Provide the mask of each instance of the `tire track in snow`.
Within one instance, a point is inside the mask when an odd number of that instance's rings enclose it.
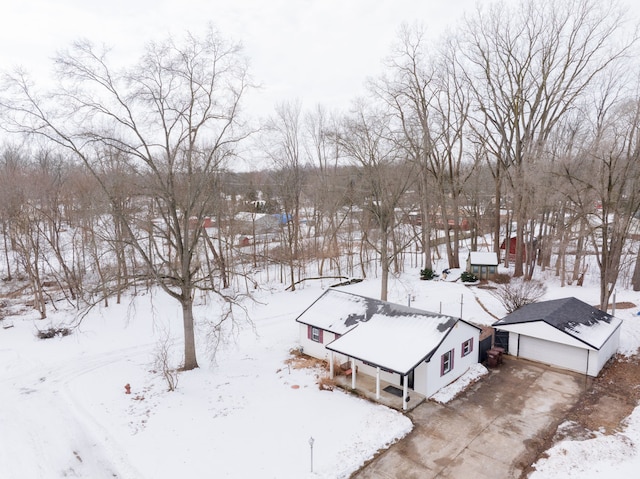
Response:
[[[14,431],[13,437],[0,438],[0,476],[4,478],[19,477],[38,477],[42,478],[77,477],[132,479],[143,478],[142,474],[133,467],[126,452],[105,426],[98,421],[72,393],[70,385],[75,379],[117,362],[131,360],[150,354],[155,344],[151,343],[109,351],[91,356],[75,357],[43,366],[33,366],[19,374],[0,378],[0,404],[5,405],[0,411],[0,430]],[[6,406],[14,404],[18,410],[14,413]]]

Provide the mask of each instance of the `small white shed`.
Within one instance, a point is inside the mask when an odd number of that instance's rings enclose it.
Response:
[[[499,262],[497,253],[493,252],[479,252],[475,251],[469,253],[467,260],[467,271],[473,273],[480,279],[493,279],[495,276]]]
[[[597,376],[606,363],[616,352],[619,345],[621,320],[611,315],[572,297],[530,304],[522,307],[493,324],[494,329],[508,332],[508,353],[515,356],[586,374],[593,377]]]

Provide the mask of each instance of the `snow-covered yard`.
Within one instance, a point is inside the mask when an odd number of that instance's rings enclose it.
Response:
[[[184,477],[345,478],[382,448],[406,435],[413,428],[407,416],[340,391],[321,391],[316,384],[318,370],[293,368],[285,362],[298,340],[298,328],[294,318],[332,283],[314,280],[292,294],[276,287],[256,292],[255,302],[246,303],[252,323],[242,323],[230,340],[219,346],[215,361],[208,361],[207,344],[200,344],[200,369],[180,374],[178,389],[171,393],[153,365],[158,342],[169,332],[175,340],[173,354],[179,359],[181,348],[179,308],[165,294],[144,295],[91,312],[70,336],[42,340],[35,338],[36,328],[45,326],[28,311],[5,319],[14,326],[0,331],[0,477],[5,478],[167,478]],[[630,419],[625,433],[586,441],[558,444],[531,477],[599,477],[610,472],[625,477],[640,466],[640,423],[637,411]],[[490,324],[505,313],[500,304],[488,291],[451,281],[419,281],[417,273],[396,278],[390,286],[389,300],[461,317],[479,324]],[[621,351],[632,354],[640,344],[638,307],[616,312],[623,322]],[[594,286],[550,288],[545,298],[573,296],[595,305],[598,292]],[[377,297],[380,283],[374,279],[346,287],[350,292]],[[640,293],[620,291],[617,300],[640,304]],[[214,305],[201,304],[196,309],[201,318],[213,313]],[[70,321],[67,311],[52,313],[51,322]],[[460,386],[454,386],[437,397],[440,402],[456,394]],[[472,371],[465,380],[478,379],[482,371]],[[309,438],[314,437],[312,474]],[[125,394],[125,384],[131,384],[131,394]]]
[[[63,338],[40,340],[34,336],[37,321],[12,318],[14,327],[0,331],[0,431],[0,478],[40,478],[81,477],[92,478],[259,477],[298,478],[310,474],[310,437],[314,438],[314,477],[345,477],[380,448],[406,434],[413,426],[404,415],[339,391],[320,391],[315,381],[318,371],[295,369],[284,364],[291,348],[296,346],[298,329],[293,319],[320,291],[314,287],[296,293],[262,294],[252,312],[253,328],[246,325],[233,340],[222,346],[213,364],[208,362],[204,351],[200,357],[201,369],[181,374],[176,392],[166,392],[166,385],[154,369],[155,344],[169,327],[179,333],[180,318],[177,306],[166,295],[148,296],[140,296],[131,303],[96,310],[84,319],[78,332]],[[174,348],[177,357],[182,345],[178,339]],[[131,395],[125,394],[125,384],[131,384]],[[199,313],[206,314],[207,306],[199,306]]]

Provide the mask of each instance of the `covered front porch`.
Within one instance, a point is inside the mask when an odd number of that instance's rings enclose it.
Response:
[[[402,411],[410,411],[424,401],[426,397],[410,389],[407,390],[408,401],[404,402],[402,395],[398,396],[392,393],[385,391],[385,387],[392,386],[402,390],[403,388],[380,379],[380,387],[379,396],[377,393],[376,378],[369,375],[360,373],[356,378],[356,386],[354,390],[352,387],[352,377],[343,375],[335,376],[334,379],[338,386],[347,391],[353,391],[359,395],[372,401],[377,402],[391,408]]]
[[[346,364],[351,366],[347,369],[341,367],[339,372],[330,367],[330,375],[335,381],[338,386],[348,391],[354,391],[359,395],[368,399],[398,410],[408,411],[414,408],[425,400],[425,396],[408,387],[408,377],[405,376],[404,387],[384,380],[380,378],[379,369],[377,376],[372,376],[358,371],[355,360]]]

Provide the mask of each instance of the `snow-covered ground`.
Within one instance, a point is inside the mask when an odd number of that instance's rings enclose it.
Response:
[[[230,340],[219,346],[215,361],[210,361],[206,343],[199,344],[200,369],[180,374],[177,391],[169,392],[153,363],[159,340],[171,334],[176,364],[181,352],[181,320],[178,305],[162,293],[142,295],[91,312],[70,336],[45,340],[36,339],[35,331],[45,326],[28,310],[4,320],[13,327],[0,330],[0,478],[147,478],[204,477],[229,478],[345,478],[379,450],[407,434],[413,428],[408,418],[396,411],[366,401],[340,391],[321,391],[315,382],[320,371],[294,368],[285,362],[298,342],[298,327],[293,319],[333,282],[308,281],[295,292],[285,292],[279,284],[255,292],[255,302],[246,303],[252,323],[243,322]],[[541,461],[532,477],[601,477],[610,473],[625,477],[640,467],[640,412],[633,413],[624,434],[559,444],[549,452],[549,458]],[[481,324],[490,324],[506,313],[498,301],[486,290],[454,282],[455,274],[448,275],[447,281],[420,281],[415,270],[391,281],[389,300],[463,318]],[[639,307],[616,312],[623,321],[621,352],[631,354],[640,346]],[[553,287],[555,280],[549,277],[547,299],[573,296],[595,305],[599,294],[594,284],[583,287]],[[371,279],[344,288],[351,292],[379,297],[379,280]],[[617,300],[640,304],[640,293],[618,291]],[[215,304],[200,304],[195,311],[201,317],[214,314]],[[72,320],[68,312],[57,311],[47,320],[56,323]],[[438,400],[444,402],[462,387],[456,384],[439,395]],[[482,380],[482,369],[471,371],[464,380]],[[312,474],[309,438],[314,437]],[[125,384],[131,385],[131,394],[125,394]]]

